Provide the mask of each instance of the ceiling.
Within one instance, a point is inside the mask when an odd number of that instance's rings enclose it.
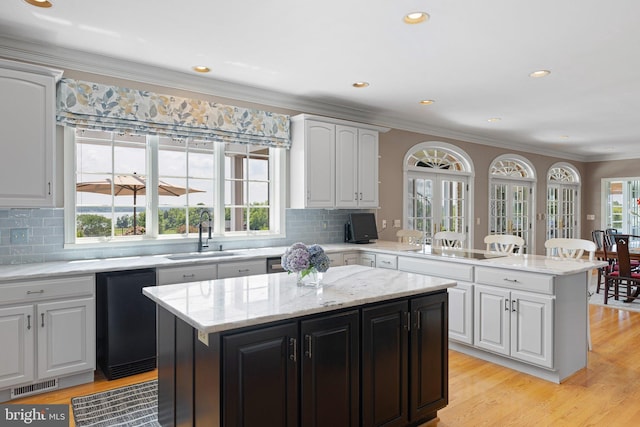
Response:
[[[125,0],[51,0],[52,8],[37,8],[21,0],[1,0],[0,5],[0,56],[125,78],[135,73],[136,80],[175,86],[200,86],[207,93],[297,110],[514,149],[584,161],[640,157],[640,54],[639,2],[629,0],[581,1],[540,0],[533,2],[506,0],[325,0],[317,2],[294,0],[175,1]],[[426,11],[431,18],[422,24],[406,25],[402,16],[413,11]],[[192,71],[194,65],[207,65],[212,71],[204,76]],[[531,78],[528,74],[541,69],[552,71],[546,78]],[[369,87],[357,89],[351,85],[357,81],[370,82]],[[436,101],[429,106],[418,103],[425,98]]]

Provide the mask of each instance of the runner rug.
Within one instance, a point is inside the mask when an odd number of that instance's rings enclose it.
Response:
[[[72,408],[76,426],[106,427],[117,426],[160,426],[157,420],[157,379],[146,382],[140,383],[90,395],[72,398]]]

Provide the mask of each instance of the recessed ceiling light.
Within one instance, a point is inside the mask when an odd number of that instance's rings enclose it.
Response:
[[[434,103],[436,101],[429,99],[425,100],[422,100],[421,99],[420,104],[425,105],[430,105]]]
[[[493,117],[486,120],[489,122],[496,122],[501,121],[501,118],[497,117]]]
[[[352,84],[353,87],[358,88],[364,88],[369,86],[369,84],[368,82],[360,81]]]
[[[194,65],[193,70],[200,73],[207,73],[211,71],[212,70],[208,67],[199,65],[201,66],[195,66]]]
[[[412,12],[404,16],[403,21],[408,24],[418,24],[426,21],[429,19],[429,15],[425,12]]]
[[[52,7],[52,3],[46,0],[23,0],[27,3],[34,6],[43,8],[47,8]]]
[[[568,139],[570,138],[569,135],[560,135],[560,138],[563,139]]]
[[[547,76],[551,73],[550,72],[549,70],[539,70],[532,72],[528,75],[533,78],[538,78]]]

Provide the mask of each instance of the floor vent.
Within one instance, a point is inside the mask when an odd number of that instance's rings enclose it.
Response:
[[[37,383],[26,386],[18,387],[11,389],[11,399],[13,399],[38,393],[45,391],[56,389],[58,388],[58,378]]]

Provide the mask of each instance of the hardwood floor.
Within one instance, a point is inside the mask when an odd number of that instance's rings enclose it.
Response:
[[[428,423],[428,427],[505,426],[628,426],[640,424],[640,362],[637,356],[640,345],[640,313],[623,311],[597,306],[590,306],[591,326],[593,349],[589,354],[588,367],[559,385],[551,383],[454,352],[450,350],[449,405],[439,412],[439,419]],[[98,373],[94,383],[20,399],[8,403],[70,403],[71,398],[156,378],[154,371],[118,380],[107,381]]]

